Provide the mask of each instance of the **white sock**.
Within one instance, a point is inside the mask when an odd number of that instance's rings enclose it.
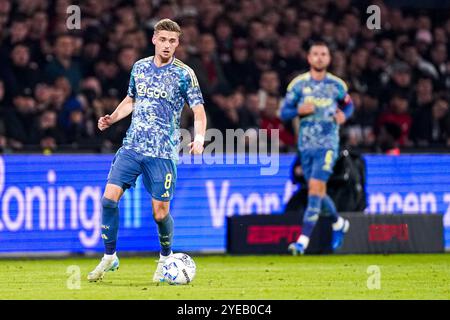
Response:
[[[309,243],[310,238],[304,235],[300,235],[300,236],[297,241],[297,243],[298,243],[302,244],[304,249],[306,249]]]

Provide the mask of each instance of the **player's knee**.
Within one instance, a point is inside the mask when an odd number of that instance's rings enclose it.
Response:
[[[326,190],[326,186],[325,182],[320,181],[316,180],[311,180],[309,183],[308,190],[308,194],[310,195],[314,195],[322,197],[326,196],[325,195]]]
[[[310,185],[308,190],[308,194],[310,195],[321,196],[321,190],[319,186],[315,185]]]
[[[107,208],[112,208],[114,209],[118,207],[118,202],[114,200],[110,199],[106,197],[102,197],[101,201],[102,207]]]
[[[154,213],[154,217],[155,221],[159,222],[163,220],[167,217],[168,213],[168,211],[160,210],[161,211],[155,210]]]
[[[153,206],[153,211],[154,219],[157,221],[162,221],[168,214],[169,209],[167,205],[163,202],[159,202],[155,203],[154,201]]]
[[[103,198],[111,199],[110,200],[118,202],[120,199],[123,193],[123,189],[118,186],[110,184],[107,184],[103,196]]]

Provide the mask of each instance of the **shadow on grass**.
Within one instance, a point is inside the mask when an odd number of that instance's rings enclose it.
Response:
[[[149,288],[158,287],[186,288],[191,287],[193,286],[191,285],[171,285],[167,283],[161,282],[163,283],[143,282],[135,282],[119,283],[111,281],[106,281],[102,280],[104,281],[91,282],[87,282],[85,286],[90,286],[95,287],[93,286],[104,287],[111,287],[134,288],[132,287],[138,288],[142,288],[140,289],[145,290]]]

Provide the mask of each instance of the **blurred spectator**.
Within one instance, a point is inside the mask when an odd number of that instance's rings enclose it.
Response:
[[[354,113],[348,121],[347,128],[348,126],[347,132],[348,144],[353,147],[362,146],[371,147],[375,142],[375,134],[374,129],[376,124],[379,111],[378,108],[379,103],[377,95],[369,92],[364,94],[361,94],[357,92],[352,92],[351,95],[355,109]]]
[[[368,58],[367,67],[364,72],[364,82],[367,90],[363,91],[364,92],[371,91],[376,93],[381,94],[381,89],[387,82],[389,78],[388,70],[386,70],[387,66],[387,62],[386,61],[387,55],[384,49],[380,47],[375,47],[371,52]]]
[[[68,124],[66,132],[66,143],[78,145],[76,144],[88,145],[91,137],[88,131],[86,120],[82,111],[80,110],[74,110],[70,112]]]
[[[287,87],[290,79],[294,77],[292,76],[301,72],[308,69],[308,65],[304,58],[304,53],[301,48],[301,42],[299,38],[294,34],[290,33],[283,36],[278,39],[278,52],[275,57],[274,62],[275,60],[274,67],[280,76],[280,79],[282,83],[282,87]]]
[[[102,86],[102,91],[106,92],[110,88],[114,87],[118,70],[117,65],[113,59],[109,57],[106,57],[101,59],[96,62],[94,67],[95,72],[94,74],[97,79],[101,82]]]
[[[199,54],[200,64],[197,70],[194,69],[198,78],[200,85],[205,94],[208,95],[218,90],[224,90],[228,88],[228,84],[223,72],[223,70],[219,59],[217,55],[216,46],[216,41],[213,35],[209,33],[205,33],[200,36],[199,49]]]
[[[265,106],[262,112],[261,121],[261,129],[268,130],[268,137],[270,138],[273,134],[272,130],[278,130],[279,138],[280,150],[284,151],[284,152],[293,150],[292,146],[295,146],[295,138],[292,132],[289,131],[278,117],[279,99],[276,95],[271,94],[267,96]]]
[[[416,87],[415,94],[415,98],[411,106],[411,111],[413,114],[417,112],[421,112],[421,110],[426,109],[430,110],[433,102],[433,84],[431,78],[423,77],[418,80]]]
[[[232,31],[232,27],[230,21],[227,19],[219,19],[216,23],[214,28],[215,32],[214,34],[217,40],[217,51],[219,59],[222,63],[226,63],[230,61],[230,54],[233,46]]]
[[[6,56],[10,52],[15,45],[22,42],[26,42],[29,34],[30,30],[27,18],[23,15],[18,14],[18,15],[12,18],[15,18],[11,21],[10,32],[2,44],[2,49],[6,51]]]
[[[355,43],[353,39],[351,38],[349,30],[343,25],[338,25],[335,29],[334,38],[334,47],[339,50],[341,50],[345,52],[349,52],[355,47]]]
[[[410,99],[413,93],[411,86],[412,82],[411,69],[406,63],[402,62],[397,62],[392,67],[392,73],[390,79],[384,88],[382,95],[382,103],[384,104],[388,102],[391,98],[393,94],[399,92],[403,95]]]
[[[57,36],[53,46],[53,58],[45,67],[45,75],[50,83],[54,82],[59,77],[64,77],[68,79],[74,92],[78,92],[80,82],[82,78],[81,68],[78,62],[73,59],[75,47],[73,36],[66,34],[64,35]]]
[[[250,16],[247,21],[249,21],[248,24],[248,39],[252,48],[256,48],[258,43],[262,43],[266,38],[265,30],[263,22],[260,19],[256,18],[252,19]],[[247,4],[250,1],[246,1]]]
[[[32,135],[30,136],[29,143],[39,145],[44,152],[51,152],[56,150],[58,145],[64,143],[64,135],[58,127],[57,122],[57,115],[55,111],[49,110],[45,110],[40,116],[36,118],[31,129]]]
[[[401,128],[397,124],[390,122],[385,122],[380,128],[377,137],[377,142],[376,147],[377,151],[389,155],[400,155],[399,140],[401,136]]]
[[[8,66],[10,67],[8,71],[10,74],[8,78],[10,79],[12,88],[12,93],[22,91],[26,89],[33,90],[37,83],[39,79],[39,75],[38,66],[36,63],[30,61],[30,48],[23,43],[18,43],[14,45],[14,46],[10,54],[11,60],[11,64]]]
[[[224,73],[226,77],[229,81],[230,85],[233,89],[238,88],[244,90],[251,85],[251,76],[253,72],[253,67],[249,59],[249,50],[248,45],[246,40],[242,38],[237,38],[233,43],[233,48],[231,52],[230,61],[224,65]]]
[[[347,67],[347,62],[345,53],[342,51],[338,51],[338,50],[333,52],[332,57],[332,64],[331,62],[330,72],[341,78],[346,79],[348,78],[347,73],[348,72]]]
[[[381,38],[379,45],[382,50],[380,55],[380,51],[375,50],[372,52],[376,55],[377,55],[386,62],[387,66],[389,66],[395,63],[397,59],[396,56],[395,47],[393,42],[392,39],[386,38]]]
[[[254,81],[253,83],[254,87],[252,88],[257,88],[262,74],[265,70],[266,71],[273,69],[274,49],[271,43],[266,41],[262,41],[257,43],[254,49],[254,53],[252,62],[254,65],[253,77]]]
[[[45,83],[41,82],[36,84],[34,92],[34,95],[36,99],[36,110],[39,111],[43,111],[47,109],[50,109],[52,105],[54,92],[54,88],[51,86]]]
[[[94,73],[95,64],[100,58],[102,47],[101,49],[100,37],[94,33],[90,33],[88,37],[85,38],[85,42],[81,54],[82,68],[82,72],[83,76],[92,76]],[[96,31],[91,31],[94,32]]]
[[[298,36],[299,40],[302,46],[302,49],[307,50],[309,46],[311,40],[312,34],[312,23],[309,19],[305,18],[302,18],[298,20],[297,25],[297,30],[294,31],[298,34]]]
[[[47,12],[43,10],[38,10],[33,13],[30,20],[30,29],[31,31],[29,37],[29,44],[31,55],[36,63],[41,67],[45,64],[45,55],[50,54],[51,48],[49,42],[47,38],[47,34],[49,25],[49,21]]]
[[[431,50],[431,61],[437,71],[438,75],[438,83],[442,85],[442,89],[445,89],[445,81],[446,77],[450,75],[450,71],[447,67],[446,63],[448,59],[448,57],[447,46],[443,43],[439,43],[432,47]]]
[[[60,77],[56,79],[54,84],[53,107],[52,109],[58,112],[58,121],[60,125],[63,129],[67,129],[69,126],[69,122],[70,114],[74,111],[82,111],[82,104],[73,93],[69,81],[64,77]]]
[[[439,74],[434,66],[430,62],[426,60],[419,54],[418,49],[415,45],[411,43],[406,43],[402,48],[403,55],[404,59],[409,65],[412,69],[413,80],[415,80],[421,76],[424,75],[432,77],[434,79],[438,79]]]
[[[417,112],[413,120],[413,124],[411,130],[411,139],[419,146],[435,146],[444,145],[448,137],[449,129],[449,123],[448,119],[450,115],[449,112],[449,103],[443,98],[439,98],[433,103],[432,107],[423,107]]]
[[[224,134],[226,133],[226,129],[239,129],[239,115],[238,110],[241,106],[237,104],[240,102],[235,99],[229,98],[233,95],[227,96],[220,93],[214,93],[212,96],[211,103],[216,106],[217,111],[212,114],[212,126],[218,129]]]
[[[120,97],[125,97],[127,93],[131,70],[134,64],[138,59],[139,55],[136,49],[132,47],[125,47],[120,49],[117,59],[118,63],[118,71],[115,77],[115,82],[113,86],[117,91]]]
[[[134,6],[136,9],[137,18],[139,22],[139,23],[142,27],[151,29],[151,26],[148,25],[148,23],[151,18],[154,9],[153,5],[151,1],[141,0],[134,0]]]
[[[249,92],[245,98],[245,105],[241,116],[242,118],[241,124],[243,129],[255,128],[256,129],[260,127],[261,115],[260,105],[258,93],[254,92]]]
[[[368,50],[364,48],[357,48],[352,54],[350,59],[350,63],[348,69],[350,81],[351,86],[356,90],[360,92],[365,92],[368,90],[367,75],[367,66],[368,62],[369,54]]]
[[[350,9],[351,0],[338,0],[329,3],[329,7],[327,11],[327,18],[334,22],[341,21],[343,18],[344,14],[348,12]]]
[[[121,45],[123,39],[125,38],[126,30],[125,26],[122,24],[116,23],[118,24],[114,24],[111,28],[106,31],[107,33],[106,38],[106,44],[107,52],[113,53],[117,51]]]
[[[117,23],[123,25],[125,30],[124,29],[125,33],[135,30],[137,26],[136,12],[131,5],[127,4],[124,1],[124,4],[119,6],[116,10],[115,15],[117,19]]]
[[[274,101],[285,93],[288,83],[297,75],[308,70],[306,54],[312,41],[322,39],[330,45],[332,57],[330,72],[346,81],[355,100],[355,116],[344,125],[342,132],[352,146],[396,150],[392,139],[398,146],[409,145],[407,127],[412,126],[410,137],[417,146],[444,146],[450,143],[450,121],[446,108],[450,86],[450,66],[449,55],[450,17],[441,10],[399,7],[393,0],[388,5],[382,0],[371,1],[380,7],[381,30],[372,30],[366,27],[366,3],[348,0],[293,1],[215,0],[148,1],[144,0],[122,1],[78,1],[83,13],[80,30],[66,30],[67,7],[73,3],[68,0],[24,0],[18,1],[0,0],[0,60],[0,75],[3,91],[0,101],[0,148],[11,151],[29,148],[32,123],[52,119],[55,112],[57,124],[54,130],[61,138],[49,136],[35,142],[39,148],[44,147],[49,151],[62,148],[99,150],[110,153],[121,142],[130,121],[129,117],[104,133],[96,129],[97,117],[113,111],[126,92],[132,66],[137,60],[155,54],[151,40],[154,24],[162,18],[175,19],[181,24],[183,33],[175,56],[195,70],[204,95],[206,110],[210,125],[223,131],[229,128],[259,128],[265,119],[265,126],[279,127],[291,133],[292,123],[276,124],[272,116]],[[192,126],[192,112],[183,112],[183,126]],[[400,138],[397,142],[395,128],[400,128]]]
[[[381,114],[378,120],[378,127],[381,128],[384,124],[389,123],[394,124],[400,128],[401,133],[397,141],[400,147],[410,145],[409,137],[409,133],[411,128],[412,122],[412,118],[409,112],[409,108],[408,101],[407,97],[401,93],[396,93],[392,95],[390,100],[389,105],[387,110]]]
[[[153,29],[154,25],[160,20],[164,18],[168,18],[172,20],[175,20],[176,16],[176,11],[173,4],[171,2],[164,0],[160,1],[158,1],[158,6],[156,9],[155,16],[151,19],[148,21],[148,25]]]
[[[419,29],[416,31],[415,40],[415,48],[416,46],[418,52],[421,56],[425,56],[429,50],[429,48],[432,43],[432,35],[430,31],[431,30],[423,29]]]
[[[278,96],[280,93],[280,82],[279,77],[276,71],[272,70],[267,70],[262,73],[262,74],[260,78],[259,85],[260,90],[259,88],[258,94],[260,99],[261,105],[261,109],[263,109],[263,106],[268,95]]]
[[[30,138],[33,134],[30,124],[34,123],[35,120],[38,113],[36,109],[36,102],[33,97],[31,89],[26,88],[13,98],[13,108],[7,110],[6,119],[6,130],[9,138],[9,143],[12,148],[19,150],[23,148],[25,144],[30,143]]]

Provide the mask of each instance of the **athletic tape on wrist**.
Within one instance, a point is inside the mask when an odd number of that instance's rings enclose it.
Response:
[[[202,144],[202,145],[204,144],[204,140],[205,140],[204,136],[200,134],[196,134],[194,141],[194,142],[198,142]]]

